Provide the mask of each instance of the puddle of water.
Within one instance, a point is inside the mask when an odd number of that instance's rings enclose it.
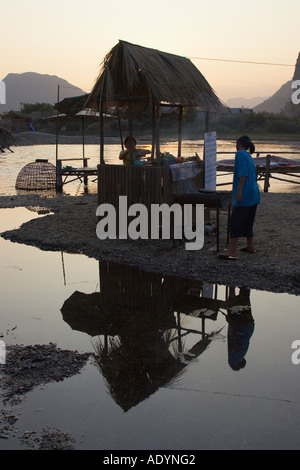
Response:
[[[207,449],[299,449],[300,401],[299,367],[292,362],[292,342],[299,339],[300,323],[299,307],[300,298],[292,295],[234,289],[202,282],[141,272],[134,268],[101,262],[78,255],[56,252],[46,252],[0,239],[1,261],[1,333],[6,344],[41,344],[56,343],[59,348],[76,350],[80,352],[99,352],[98,361],[90,360],[81,373],[57,383],[49,383],[26,394],[26,398],[15,410],[21,412],[17,425],[19,429],[39,430],[48,425],[71,434],[76,440],[75,449],[136,449],[200,450]],[[27,209],[2,209],[0,213],[1,232],[33,217]],[[16,449],[22,447],[17,436],[0,442],[1,449]]]

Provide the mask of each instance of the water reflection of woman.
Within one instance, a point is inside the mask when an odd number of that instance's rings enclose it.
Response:
[[[241,288],[238,295],[235,295],[235,289],[230,287],[230,291],[228,301],[227,315],[226,317],[228,324],[227,342],[228,348],[228,363],[233,370],[238,371],[246,366],[246,361],[245,356],[248,350],[250,341],[254,331],[254,321],[251,310],[250,297],[250,290],[245,288]]]

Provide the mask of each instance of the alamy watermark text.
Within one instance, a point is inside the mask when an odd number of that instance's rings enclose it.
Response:
[[[4,341],[0,340],[0,365],[2,364],[6,364],[6,346]]]
[[[292,99],[292,103],[296,105],[300,103],[300,80],[296,80],[292,82],[292,88],[296,90],[292,93],[291,101]]]
[[[204,204],[198,204],[193,207],[192,204],[174,204],[170,206],[166,203],[160,204],[151,204],[150,211],[144,204],[136,203],[128,206],[127,200],[127,196],[119,196],[119,202],[118,213],[112,204],[105,203],[98,206],[96,214],[100,218],[96,228],[96,234],[100,240],[111,239],[150,239],[154,240],[163,239],[183,239],[188,240],[185,244],[186,250],[198,250],[202,248],[204,243]]]
[[[6,104],[6,86],[4,81],[0,81],[0,104]]]

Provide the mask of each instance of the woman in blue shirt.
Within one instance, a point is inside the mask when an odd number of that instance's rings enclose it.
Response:
[[[230,244],[227,254],[218,256],[222,259],[237,260],[237,252],[238,238],[242,237],[246,237],[247,241],[247,245],[241,250],[250,253],[255,253],[253,242],[253,227],[257,206],[260,202],[260,192],[257,182],[257,178],[255,166],[253,159],[251,155],[255,150],[255,146],[247,135],[243,135],[237,140],[236,147],[237,151],[235,157],[232,200],[233,208],[230,219]]]

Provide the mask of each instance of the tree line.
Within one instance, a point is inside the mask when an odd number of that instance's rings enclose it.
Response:
[[[289,135],[300,136],[300,107],[289,102],[280,113],[260,112],[253,112],[233,114],[224,114],[210,113],[210,130],[215,130],[222,135],[250,133],[257,136],[276,135]],[[190,134],[205,132],[205,120],[203,112],[196,108],[184,108],[183,130]],[[38,111],[45,115],[54,114],[55,110],[51,104],[47,103],[21,103],[21,112],[28,114]],[[160,124],[162,132],[176,132],[178,125],[176,112],[172,115],[168,115],[162,116]],[[139,130],[144,131],[151,129],[151,111],[147,110],[142,116],[138,118],[135,124]],[[111,128],[116,130],[116,122]]]

